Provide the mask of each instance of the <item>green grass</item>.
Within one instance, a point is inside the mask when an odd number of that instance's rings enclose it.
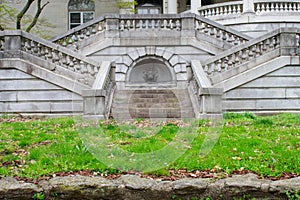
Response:
[[[284,114],[266,117],[260,117],[250,113],[239,114],[225,113],[225,118],[217,128],[212,127],[212,122],[207,120],[199,120],[194,139],[186,152],[172,163],[161,169],[151,173],[161,175],[167,175],[169,169],[206,170],[216,169],[227,173],[231,173],[236,170],[249,170],[264,176],[280,176],[282,172],[291,173],[300,173],[300,115],[294,114]],[[10,117],[4,116],[0,120],[0,176],[17,176],[27,178],[38,178],[58,172],[65,172],[87,170],[102,173],[116,173],[117,170],[104,165],[91,154],[88,147],[81,140],[79,130],[89,130],[83,124],[79,124],[77,119],[71,118],[65,118],[34,120],[28,120],[21,122],[10,120]],[[139,119],[132,123],[126,123],[118,124],[113,121],[105,122],[92,126],[93,130],[102,130],[102,135],[109,138],[108,144],[136,154],[153,152],[163,148],[176,138],[179,127],[171,123],[149,125],[147,121]],[[205,139],[210,137],[213,131],[218,132],[218,139],[209,153],[204,155],[199,151]]]

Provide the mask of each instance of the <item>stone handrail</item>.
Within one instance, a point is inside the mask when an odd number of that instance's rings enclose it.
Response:
[[[250,39],[250,37],[245,35],[226,27],[200,16],[193,14],[180,14],[182,15],[172,14],[164,15],[111,15],[99,18],[89,22],[86,24],[75,28],[60,36],[55,37],[51,41],[57,44],[67,47],[78,46],[78,42],[104,32],[107,31],[111,32],[113,31],[122,32],[126,31],[157,30],[175,31],[192,30],[202,31],[202,32],[220,39],[227,42],[234,44],[239,44],[244,42]]]
[[[234,30],[214,22],[214,21],[209,20],[201,16],[196,16],[195,19],[195,29],[213,37],[227,42],[230,44],[234,45],[238,45],[242,43],[244,43],[251,39],[251,37]]]
[[[254,3],[254,7],[255,11],[257,14],[269,12],[300,12],[300,1],[298,0],[255,0]]]
[[[201,16],[206,17],[217,16],[222,15],[220,16],[227,15],[232,15],[241,14],[243,11],[243,2],[241,1],[237,1],[233,2],[229,2],[221,3],[205,6],[200,7],[199,10],[198,10]]]
[[[17,54],[13,52],[21,51],[23,53],[19,56],[25,57],[26,55],[31,56],[35,56],[37,59],[42,60],[49,70],[58,74],[67,76],[68,78],[71,74],[75,75],[76,79],[81,83],[91,87],[100,68],[100,63],[79,54],[61,46],[40,38],[30,34],[23,31],[4,31],[2,38],[10,42],[5,43],[4,49],[4,53],[12,54],[13,53],[15,58]],[[74,79],[74,76],[70,77]]]
[[[275,12],[299,12],[300,10],[300,1],[298,0],[254,0],[254,12],[257,14],[265,14]],[[198,10],[200,15],[206,17],[223,16],[234,15],[238,15],[243,13],[244,12],[243,7],[243,1],[235,1],[233,2],[229,2],[221,3],[205,6],[200,7]]]
[[[292,48],[297,49],[300,45],[299,40],[300,34],[300,30],[292,28],[281,28],[267,34],[261,37],[252,40],[246,43],[236,47],[234,47],[214,57],[209,59],[202,63],[204,70],[207,74],[210,77],[241,65],[245,63],[272,51],[277,49]],[[283,49],[281,53],[284,53]]]

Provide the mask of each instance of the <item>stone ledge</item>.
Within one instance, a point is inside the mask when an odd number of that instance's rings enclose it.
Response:
[[[245,195],[251,199],[287,199],[286,193],[288,190],[290,194],[296,193],[296,191],[300,191],[300,177],[284,180],[273,181],[260,179],[254,174],[248,174],[246,175],[236,175],[223,179],[218,180],[195,178],[186,178],[174,181],[167,181],[148,179],[133,175],[124,175],[117,179],[113,180],[109,180],[102,177],[73,176],[67,177],[56,177],[47,181],[43,180],[37,184],[20,182],[13,178],[9,177],[0,180],[0,199],[23,199],[21,200],[31,199],[34,194],[39,193],[43,193],[48,200],[56,196],[54,199],[122,199],[126,200],[167,199],[197,199],[209,197],[216,199],[232,199],[235,197],[245,198]]]

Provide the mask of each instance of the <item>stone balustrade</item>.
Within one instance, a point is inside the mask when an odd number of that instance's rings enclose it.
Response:
[[[216,4],[200,7],[199,10],[200,15],[204,17],[219,16],[228,15],[232,15],[241,14],[243,11],[243,2],[241,1],[238,1],[234,2],[228,2]]]
[[[250,37],[226,27],[200,16],[193,14],[183,14],[179,15],[173,14],[167,15],[110,15],[96,19],[84,25],[77,27],[62,35],[54,38],[50,41],[65,47],[77,47],[79,42],[85,39],[90,38],[100,33],[107,32],[103,37],[119,37],[121,32],[130,31],[146,31],[150,30],[157,31],[174,31],[178,32],[183,31],[200,31],[223,41],[238,45],[239,44],[249,40]],[[109,34],[113,32],[116,34]]]
[[[298,0],[254,0],[254,12],[257,14],[271,14],[275,12],[299,12],[300,10],[300,1]],[[244,12],[249,12],[243,10],[243,1],[237,1],[233,2],[228,2],[216,4],[205,6],[200,7],[198,11],[201,16],[208,17],[228,16],[233,15],[239,15],[243,13]]]
[[[3,31],[0,36],[1,44],[4,44],[4,48],[1,47],[7,55],[4,55],[4,57],[21,57],[24,59],[30,59],[30,55],[36,57],[43,61],[38,63],[41,67],[45,66],[53,72],[68,77],[72,78],[76,77],[77,81],[88,86],[92,86],[93,83],[100,68],[100,63],[94,61],[68,49],[61,47],[61,46],[42,39],[25,32],[21,31]],[[16,52],[22,52],[21,54]]]
[[[207,60],[202,64],[205,72],[211,77],[217,74],[224,72],[248,62],[277,49],[281,50],[280,54],[295,54],[298,52],[297,47],[299,50],[299,42],[300,30],[296,29],[288,28],[283,28],[272,32],[264,36],[250,41],[237,47],[234,47],[224,52],[219,55]]]
[[[195,21],[195,28],[196,30],[211,36],[223,41],[227,42],[232,45],[238,45],[244,43],[250,39],[250,37],[246,35],[242,35],[242,34],[234,30],[229,29],[218,24],[212,21],[209,21],[205,18],[200,16],[196,16]]]
[[[254,1],[254,7],[255,11],[257,14],[269,12],[299,12],[300,10],[300,1],[298,0],[261,0],[257,1]]]

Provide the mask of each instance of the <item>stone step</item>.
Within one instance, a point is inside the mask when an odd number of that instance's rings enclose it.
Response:
[[[112,118],[124,119],[133,118],[194,118],[194,112],[190,98],[187,90],[183,89],[161,89],[157,90],[116,90],[113,100],[111,111]]]

